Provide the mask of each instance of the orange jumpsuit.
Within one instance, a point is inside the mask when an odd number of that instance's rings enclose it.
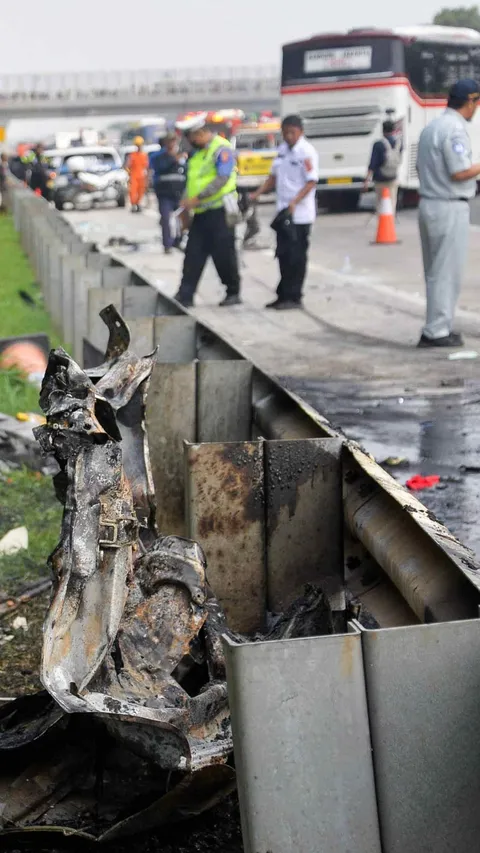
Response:
[[[130,175],[129,193],[130,199],[130,203],[134,206],[139,204],[145,194],[147,187],[147,175],[149,164],[148,153],[141,151],[135,151],[130,154],[127,167]]]

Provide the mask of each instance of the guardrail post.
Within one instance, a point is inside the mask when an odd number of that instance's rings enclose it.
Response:
[[[62,291],[62,262],[64,258],[69,255],[69,250],[67,246],[56,237],[49,242],[48,253],[48,279],[44,284],[47,306],[50,312],[55,325],[60,330],[63,318],[62,313],[63,296]]]
[[[311,638],[239,644],[224,640],[227,668],[227,678],[245,853],[304,851],[308,853],[381,853],[360,634],[352,625],[351,633]]]
[[[73,344],[74,336],[74,273],[86,270],[86,258],[85,254],[71,254],[61,257],[61,323],[63,340],[69,345]]]
[[[196,322],[194,317],[186,315],[182,316],[155,316],[155,345],[157,349],[157,358],[159,362],[168,363],[174,362],[183,363],[195,361],[196,355]]]
[[[193,443],[196,437],[196,381],[195,362],[181,364],[156,364],[152,374],[147,401],[147,429],[149,437],[150,454],[157,506],[157,522],[161,532],[185,536],[185,502],[183,444],[184,440]]]
[[[263,442],[234,442],[230,443],[196,444],[185,447],[187,535],[200,543],[207,556],[207,578],[226,615],[229,627],[236,631],[253,633],[263,627],[266,614],[266,589],[264,525],[265,504],[263,466]]]
[[[477,849],[480,836],[480,810],[478,806],[480,754],[480,620],[475,620],[365,631],[362,636],[367,692],[382,840],[382,853],[424,853],[428,850],[437,853],[469,853]]]
[[[80,366],[83,366],[83,339],[88,336],[88,306],[89,290],[96,288],[101,288],[102,275],[100,270],[91,269],[87,267],[86,269],[78,268],[73,270],[73,294],[72,309],[73,319],[72,323],[73,331],[73,350],[74,358]]]
[[[197,362],[197,441],[203,442],[248,441],[251,437],[252,415],[252,364],[244,360],[231,360],[225,361],[209,360]]]
[[[132,271],[126,267],[114,266],[106,266],[102,272],[102,286],[106,289],[127,287],[131,283],[132,275]]]
[[[265,450],[267,509],[267,548],[268,604],[271,611],[280,612],[301,594],[306,583],[317,582],[328,596],[333,609],[341,610],[344,606],[342,483],[341,453],[343,441],[339,438],[312,439],[288,441],[267,441]]]

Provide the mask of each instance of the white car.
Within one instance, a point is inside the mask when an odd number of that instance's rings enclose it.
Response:
[[[61,187],[67,183],[68,161],[71,157],[82,157],[85,164],[85,170],[91,173],[99,175],[115,170],[117,181],[127,188],[128,182],[128,175],[123,166],[122,160],[118,152],[114,147],[95,145],[96,146],[73,147],[65,149],[48,149],[43,153],[51,170],[51,177],[54,188]]]
[[[119,154],[114,147],[98,145],[73,147],[66,149],[48,149],[44,154],[50,169],[50,183],[54,203],[58,210],[69,209],[89,210],[91,206],[101,203],[114,201],[119,207],[125,207],[128,187],[128,174],[124,168]],[[78,188],[72,187],[72,171],[68,163],[81,160],[84,186],[82,191]]]

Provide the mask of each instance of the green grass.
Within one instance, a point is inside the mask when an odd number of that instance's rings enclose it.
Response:
[[[5,589],[14,586],[17,582],[32,580],[47,574],[46,560],[59,539],[61,519],[63,508],[55,496],[51,478],[23,468],[0,478],[0,538],[11,529],[23,526],[27,527],[29,535],[29,549],[6,556],[0,557],[0,586]]]
[[[37,333],[44,333],[49,336],[52,346],[57,346],[60,340],[55,333],[49,316],[42,304],[42,296],[28,259],[23,252],[11,216],[0,216],[0,338]],[[38,402],[38,390],[23,379],[16,371],[0,370],[0,411],[13,415],[20,411],[39,411]],[[35,305],[27,304],[19,295],[20,290],[25,291],[34,299]]]
[[[29,533],[29,550],[0,558],[0,588],[11,589],[18,583],[37,578],[46,573],[46,560],[59,538],[62,507],[55,498],[51,478],[24,469],[0,476],[0,537],[13,527],[26,526]],[[49,336],[52,346],[58,345],[59,339],[55,333],[50,319],[42,304],[41,293],[28,260],[23,253],[11,216],[0,216],[0,338],[33,333],[44,333]],[[13,415],[18,412],[39,411],[37,388],[26,381],[17,370],[0,370],[0,412]],[[36,302],[32,307],[19,296],[19,289],[29,293]]]
[[[23,252],[11,216],[0,216],[0,337],[5,337],[43,332],[51,336],[54,346],[58,341],[58,337],[54,333],[52,324],[48,314],[41,304],[41,292],[35,281],[35,276],[28,259]],[[23,301],[18,294],[20,289],[25,291],[38,303],[38,307],[30,306]]]

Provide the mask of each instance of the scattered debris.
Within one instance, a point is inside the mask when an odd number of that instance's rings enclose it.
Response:
[[[37,302],[27,291],[20,289],[18,292],[18,294],[23,301],[27,304],[33,307],[37,307]]]
[[[47,364],[47,358],[43,346],[29,339],[24,338],[12,341],[2,348],[0,355],[0,367],[3,369],[16,369],[31,383],[40,386]]]
[[[478,356],[478,352],[470,350],[461,350],[448,354],[448,360],[454,361],[459,360],[465,360],[476,359]]]
[[[35,439],[33,431],[34,422],[22,420],[0,413],[0,473],[8,473],[11,469],[19,468],[24,465],[34,471],[39,471],[43,474],[50,476],[58,471],[58,466],[53,456],[42,458],[38,451],[38,445]]]
[[[140,241],[134,241],[130,240],[122,236],[117,237],[111,237],[107,242],[106,246],[111,248],[115,247],[126,248],[130,249],[132,251],[139,251],[141,243]]]
[[[389,456],[379,463],[382,467],[391,467],[408,468],[410,464],[409,460],[405,457],[401,457]]]
[[[22,616],[16,616],[12,623],[12,627],[14,631],[22,630],[26,633],[28,630],[28,623],[26,618]]]
[[[37,413],[29,412],[17,412],[15,417],[18,421],[22,422],[26,422],[36,426],[38,426],[46,423],[45,417]]]
[[[425,489],[432,488],[440,483],[440,476],[436,475],[429,475],[425,476],[421,475],[415,475],[405,482],[406,487],[412,491],[419,491]]]
[[[3,556],[15,554],[19,551],[28,549],[28,531],[26,527],[18,527],[7,532],[0,540],[0,555]]]
[[[15,597],[7,596],[0,594],[0,617],[9,614],[25,603],[49,590],[52,585],[51,578],[46,578],[27,585],[21,589]]]

